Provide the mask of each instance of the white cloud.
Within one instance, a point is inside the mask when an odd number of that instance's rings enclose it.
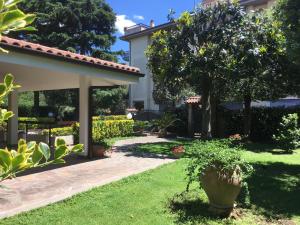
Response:
[[[129,19],[128,19],[126,15],[117,15],[116,17],[116,21],[115,26],[119,33],[124,34],[124,28],[127,27],[133,26],[137,24],[133,21]]]
[[[134,15],[134,17],[132,18],[139,20],[145,20],[144,16],[140,15]]]

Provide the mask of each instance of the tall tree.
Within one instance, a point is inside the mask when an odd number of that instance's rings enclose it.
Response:
[[[116,39],[114,35],[115,30],[114,26],[115,22],[115,14],[110,6],[103,0],[28,0],[21,5],[22,10],[26,12],[35,12],[37,16],[34,26],[38,29],[33,33],[22,32],[17,34],[18,38],[26,39],[30,41],[61,49],[102,58],[102,59],[117,60],[116,55],[112,53],[110,48],[114,43]]]
[[[274,23],[270,18],[263,14],[250,14],[245,16],[239,28],[237,26],[238,35],[233,39],[232,66],[232,73],[228,80],[231,82],[233,87],[229,93],[235,95],[236,99],[243,100],[244,102],[244,135],[248,137],[250,136],[251,126],[251,102],[255,100],[269,100],[276,99],[280,97],[285,97],[292,92],[294,84],[292,78],[289,74],[287,69],[289,66],[290,62],[287,57],[286,48],[286,40],[284,35],[277,23]]]
[[[189,85],[202,95],[202,136],[210,139],[212,128],[212,114],[218,101],[224,98],[234,97],[245,101],[245,124],[244,133],[247,137],[250,133],[251,117],[251,101],[269,99],[284,96],[294,90],[294,80],[285,69],[289,67],[289,61],[286,56],[285,39],[283,34],[277,24],[265,17],[254,14],[248,15],[244,12],[243,8],[236,4],[230,4],[220,3],[213,7],[204,9],[197,9],[193,14],[184,13],[171,31],[162,31],[154,35],[152,45],[148,48],[149,66],[153,74],[156,86],[165,87],[165,92],[171,90],[175,93],[185,85]]]
[[[236,34],[236,27],[238,27],[245,13],[242,8],[235,4],[225,4],[221,3],[215,7],[206,9],[198,8],[192,15],[188,12],[184,13],[176,23],[177,25],[170,31],[163,31],[154,35],[152,45],[148,48],[149,67],[152,71],[156,86],[160,85],[166,87],[166,90],[172,90],[171,94],[178,91],[184,86],[192,86],[202,97],[202,138],[211,138],[212,134],[212,105],[213,99],[218,98],[226,85],[226,75],[228,72],[229,58],[229,54],[231,47],[232,39]]]
[[[274,15],[274,16],[277,20],[281,22],[282,28],[286,35],[288,47],[288,51],[289,53],[297,63],[299,66],[300,64],[300,1],[298,0],[280,0],[275,8]]]

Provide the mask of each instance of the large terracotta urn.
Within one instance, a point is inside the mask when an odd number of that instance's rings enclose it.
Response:
[[[208,197],[210,205],[210,209],[209,210],[213,213],[217,215],[226,217],[230,215],[233,210],[235,202],[241,190],[242,186],[242,180],[240,174],[240,168],[238,167],[234,170],[232,172],[228,173],[223,172],[218,166],[213,166],[206,169],[200,178],[202,186]]]

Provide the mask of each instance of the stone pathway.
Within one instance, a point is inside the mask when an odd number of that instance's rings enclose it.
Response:
[[[8,217],[23,212],[27,211],[66,199],[76,194],[119,180],[128,176],[140,173],[167,163],[173,162],[175,160],[162,157],[156,157],[144,155],[136,155],[129,151],[130,147],[139,144],[147,143],[168,142],[168,140],[150,136],[146,137],[141,137],[119,141],[116,144],[116,149],[111,158],[93,161],[89,161],[74,165],[33,174],[28,175],[5,181],[1,183],[0,194],[0,218]]]

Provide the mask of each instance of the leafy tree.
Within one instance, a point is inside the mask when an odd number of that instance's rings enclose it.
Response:
[[[295,94],[300,95],[300,1],[296,0],[280,0],[274,10],[273,17],[279,22],[282,29],[286,37],[287,43],[287,53],[289,58],[291,62],[288,68],[288,73],[295,84],[293,90]]]
[[[257,100],[271,99],[284,96],[296,90],[298,82],[287,72],[290,62],[286,57],[285,38],[277,23],[273,22],[265,16],[254,14],[247,15],[239,5],[220,3],[213,7],[205,9],[198,9],[192,14],[184,13],[178,21],[176,26],[170,31],[162,31],[153,35],[153,44],[148,48],[149,66],[153,74],[155,85],[165,92],[169,91],[173,95],[179,92],[185,86],[192,86],[202,97],[202,136],[210,139],[216,104],[220,101],[228,98],[244,100],[245,106],[244,133],[247,137],[250,133],[251,117],[251,101]]]
[[[193,87],[197,93],[202,94],[202,138],[211,138],[212,126],[212,110],[211,103],[214,102],[213,98],[219,98],[222,92],[225,92],[226,76],[230,70],[229,66],[231,58],[229,54],[232,50],[232,39],[237,33],[235,28],[239,26],[245,13],[242,8],[235,4],[222,4],[217,5],[216,7],[204,9],[200,8],[196,9],[192,15],[187,12],[182,14],[175,27],[168,31],[161,31],[153,35],[153,42],[147,52],[149,60],[149,68],[151,69],[156,86],[164,88],[172,95],[177,93],[185,87]]]
[[[102,114],[108,113],[115,114],[121,114],[125,113],[125,111],[127,104],[128,87],[121,87],[123,86],[116,88],[102,89],[98,89],[94,90],[93,97],[93,114],[97,115]]]
[[[298,0],[279,0],[274,12],[274,16],[277,20],[281,22],[282,27],[286,35],[287,39],[288,47],[288,51],[298,65],[300,65],[300,10],[300,1]]]
[[[37,31],[33,33],[26,33],[22,32],[17,35],[20,38],[52,47],[56,47],[61,49],[102,58],[102,59],[117,60],[115,54],[112,54],[110,48],[116,39],[114,35],[115,30],[114,26],[115,20],[115,14],[110,6],[103,0],[42,0],[27,0],[20,7],[26,12],[35,12],[37,16],[37,19],[34,24],[37,29]]]
[[[231,64],[230,66],[232,71],[227,80],[233,84],[229,85],[233,88],[228,92],[231,94],[237,99],[244,101],[244,135],[248,137],[250,136],[251,121],[251,102],[255,100],[269,100],[287,96],[293,90],[294,82],[292,82],[287,69],[289,66],[290,62],[287,57],[286,51],[285,38],[283,33],[277,23],[275,23],[269,18],[264,15],[256,14],[251,14],[244,17],[239,27],[236,28],[238,33],[233,40],[233,48]]]

